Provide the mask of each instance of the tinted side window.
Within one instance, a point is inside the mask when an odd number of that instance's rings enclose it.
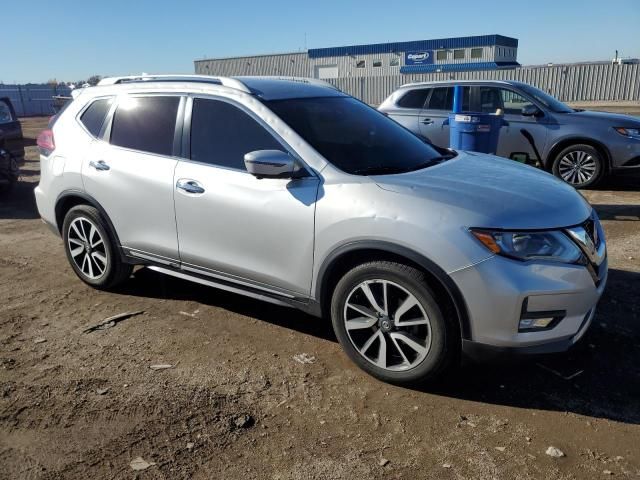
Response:
[[[479,93],[479,111],[485,113],[496,113],[497,110],[503,108],[503,105],[501,93],[501,89],[493,87],[479,87],[478,91]]]
[[[425,101],[431,89],[414,89],[416,90],[411,90],[404,95],[398,100],[397,105],[403,108],[409,108],[422,109],[425,103]]]
[[[111,144],[124,147],[162,155],[172,155],[176,118],[180,97],[173,97],[150,96],[152,97],[127,97],[120,102],[116,110],[111,131]]]
[[[438,88],[434,88],[428,104],[428,110],[440,110],[450,112],[453,110],[454,87],[440,87]],[[463,87],[463,100],[462,111],[469,111],[470,97],[470,87]]]
[[[245,170],[244,155],[250,151],[271,149],[278,150],[283,150],[282,146],[269,132],[250,116],[235,106],[223,101],[196,98],[193,102],[191,133],[191,159],[196,161],[224,167]]]
[[[431,96],[429,100],[429,110],[438,110],[453,111],[453,87],[446,87],[444,88],[434,88],[432,92]]]
[[[106,116],[109,110],[113,100],[111,97],[107,99],[100,99],[93,102],[85,111],[81,116],[80,120],[88,131],[95,137],[99,135]]]

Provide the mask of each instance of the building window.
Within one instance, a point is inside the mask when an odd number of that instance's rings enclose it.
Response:
[[[392,57],[391,57],[389,65],[392,67],[400,66],[398,65],[400,64],[399,57],[395,56],[394,56]]]
[[[373,67],[375,68],[382,67],[382,60],[378,59],[374,60],[373,61]]]
[[[471,51],[471,58],[474,59],[478,59],[482,58],[483,50],[482,48],[472,48]]]
[[[454,59],[458,60],[459,59],[464,59],[465,57],[465,53],[464,49],[457,49],[455,50],[454,51]]]
[[[358,60],[356,63],[356,68],[365,68],[366,66],[366,61],[364,60]]]
[[[438,50],[436,53],[436,59],[439,61],[447,60],[447,50]]]

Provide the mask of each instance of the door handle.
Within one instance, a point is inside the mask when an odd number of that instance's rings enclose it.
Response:
[[[179,179],[176,184],[177,188],[188,193],[200,194],[205,192],[205,190],[198,182],[194,180],[184,179]]]
[[[96,162],[94,161],[90,161],[88,165],[99,171],[105,171],[110,170],[110,167],[105,161],[101,160]]]
[[[430,118],[426,118],[421,121],[422,124],[429,125],[434,123],[433,120],[429,119]]]

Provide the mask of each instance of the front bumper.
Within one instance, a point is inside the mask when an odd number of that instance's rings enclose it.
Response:
[[[596,282],[585,266],[543,262],[524,263],[499,256],[494,256],[482,262],[450,274],[464,296],[470,319],[471,338],[463,340],[463,349],[468,356],[486,358],[497,354],[522,355],[557,352],[566,350],[583,336],[595,314],[595,308],[605,288],[607,277],[607,258],[599,266],[600,280]],[[518,331],[525,301],[528,313],[556,311],[564,311],[562,319],[550,328],[537,331]]]
[[[540,344],[525,346],[517,346],[513,347],[505,346],[498,346],[481,343],[470,340],[463,340],[462,349],[464,355],[472,360],[480,362],[489,362],[497,360],[514,359],[525,359],[533,356],[563,352],[568,350],[582,338],[589,328],[595,315],[596,308],[594,307],[585,316],[584,320],[578,331],[574,336],[567,339],[555,340]]]

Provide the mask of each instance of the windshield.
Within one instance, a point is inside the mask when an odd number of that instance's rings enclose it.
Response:
[[[343,171],[351,174],[366,175],[401,173],[427,167],[443,158],[440,152],[400,125],[374,109],[351,97],[319,97],[264,101],[265,104],[305,140],[331,163]]]
[[[521,86],[522,90],[532,96],[546,107],[552,111],[556,113],[569,113],[574,112],[574,110],[562,102],[558,100],[552,96],[537,88],[530,85],[523,84],[519,86]]]

